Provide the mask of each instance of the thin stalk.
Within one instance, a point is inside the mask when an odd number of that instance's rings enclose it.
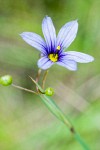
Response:
[[[35,82],[36,81],[38,83],[40,76],[42,70],[40,69],[39,68],[36,78]]]
[[[83,150],[90,150],[90,148],[88,146],[78,133],[76,133],[75,132],[74,137],[80,144],[83,148]]]
[[[48,71],[50,70],[46,70],[46,71],[43,78],[42,85],[42,89],[44,89],[46,80],[47,79]]]
[[[31,93],[38,94],[34,91],[30,90],[26,88],[24,88],[14,84],[12,84],[13,87],[26,91]]]
[[[37,93],[38,91],[38,95],[40,93],[44,94],[44,91],[34,79],[30,76],[29,76],[32,81],[36,86],[38,89]]]
[[[36,83],[38,83],[40,76],[42,70],[40,69],[39,68],[36,78],[35,82],[36,80]],[[36,89],[38,93],[38,87],[36,85]]]

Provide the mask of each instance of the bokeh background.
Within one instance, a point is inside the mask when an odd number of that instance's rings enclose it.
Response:
[[[90,55],[94,56],[95,60],[94,62],[87,64],[78,64],[78,69],[76,72],[72,72],[64,68],[55,65],[49,70],[49,74],[47,78],[46,87],[50,86],[55,89],[55,94],[53,97],[58,105],[64,112],[65,114],[69,116],[76,128],[84,139],[89,145],[91,150],[100,150],[100,0],[32,0],[0,0],[0,76],[7,74],[13,75],[13,83],[30,89],[34,90],[35,86],[28,77],[29,75],[35,78],[38,70],[37,63],[39,56],[39,52],[35,49],[24,42],[19,35],[21,32],[26,31],[35,32],[43,36],[41,28],[41,22],[45,15],[49,16],[53,19],[57,32],[58,32],[62,25],[71,20],[78,19],[79,24],[79,28],[78,32],[77,37],[68,50],[74,50],[90,54]],[[75,141],[72,135],[67,131],[65,126],[51,114],[41,101],[41,99],[34,95],[14,88],[13,86],[8,87],[4,87],[0,84],[0,150],[71,150],[82,150],[81,146]],[[39,83],[41,84],[44,72],[42,72],[41,77]]]

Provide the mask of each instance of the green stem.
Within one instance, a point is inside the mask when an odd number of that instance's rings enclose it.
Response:
[[[24,88],[20,86],[13,84],[12,85],[12,86],[18,89],[20,89],[28,92],[33,93],[37,95],[39,94],[35,92],[35,91],[27,89],[28,88]]]
[[[76,131],[73,126],[69,118],[65,116],[65,115],[52,99],[44,94],[35,93],[37,92],[21,87],[13,84],[11,85],[19,89],[29,92],[39,95],[42,100],[44,103],[53,114],[62,122],[67,126],[69,130],[73,135],[75,139],[79,142],[83,149],[84,150],[90,150],[86,143],[84,141]],[[35,80],[31,77],[30,77],[31,79],[36,85],[41,93],[44,93],[44,91]],[[40,70],[39,73],[41,72]],[[38,78],[37,79],[38,81]]]
[[[65,116],[65,115],[61,110],[51,98],[45,95],[41,95],[43,94],[39,95],[42,100],[44,103],[53,114],[62,122],[68,127],[69,131],[73,134],[74,138],[78,141],[83,148],[83,150],[90,150],[88,146],[87,145],[80,136],[74,128],[71,122],[68,117]]]
[[[63,123],[67,125],[67,127],[71,129],[72,127],[71,123],[70,123],[68,118],[66,118],[66,117],[60,109],[56,104],[49,96],[44,95],[40,94],[42,95],[38,95],[40,96],[42,100],[51,112],[61,121],[63,121]]]
[[[78,133],[76,133],[75,132],[74,137],[82,146],[83,148],[83,150],[90,150],[90,149],[83,139],[82,139]]]
[[[62,122],[67,126],[69,130],[73,135],[75,139],[79,142],[83,149],[84,150],[90,150],[86,143],[85,142],[80,136],[74,128],[69,118],[66,116],[65,115],[61,110],[56,104],[53,99],[52,99],[44,94],[40,94],[39,95],[40,97],[44,103],[53,114]],[[33,77],[30,77],[32,81],[36,84],[38,88],[41,92],[41,93],[45,92],[44,91],[37,82],[33,79],[31,78]]]

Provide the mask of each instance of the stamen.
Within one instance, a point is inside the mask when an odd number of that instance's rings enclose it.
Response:
[[[51,61],[54,62],[58,61],[58,54],[49,54],[49,56],[48,56]]]
[[[56,49],[56,50],[60,50],[61,48],[59,44]]]

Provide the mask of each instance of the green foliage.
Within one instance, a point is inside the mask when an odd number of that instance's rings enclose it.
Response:
[[[79,68],[77,72],[71,72],[65,69],[55,65],[50,69],[46,85],[48,87],[52,87],[55,89],[55,93],[54,98],[65,114],[68,114],[73,121],[76,128],[81,135],[89,145],[92,150],[98,150],[100,146],[100,101],[99,103],[100,97],[100,51],[100,31],[99,33],[100,21],[99,17],[100,11],[100,1],[98,0],[92,1],[94,0],[79,0],[75,1],[71,0],[39,0],[35,1],[31,0],[20,0],[16,1],[10,0],[0,1],[0,74],[12,74],[13,78],[13,82],[30,89],[34,90],[34,86],[29,79],[28,75],[36,77],[37,69],[37,65],[38,53],[35,49],[28,45],[20,38],[19,34],[24,31],[29,31],[39,33],[42,37],[41,24],[42,20],[45,15],[51,16],[56,26],[57,30],[65,23],[78,18],[79,26],[78,34],[75,40],[68,50],[74,50],[90,54],[90,55],[94,56],[95,60],[94,62],[86,65],[84,64],[79,65],[78,68]],[[37,96],[15,89],[11,87],[4,87],[0,85],[0,149],[3,150],[49,150],[66,150],[64,149],[73,150],[81,150],[81,147],[74,139],[61,123],[55,119],[38,98]],[[41,83],[42,75],[39,82]]]

